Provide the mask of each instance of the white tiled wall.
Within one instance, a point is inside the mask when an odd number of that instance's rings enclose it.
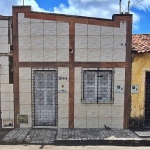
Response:
[[[67,91],[63,93],[59,92],[58,95],[58,127],[67,128],[68,128],[68,124],[69,110],[69,68],[65,67],[59,67],[58,70],[58,77],[60,77],[61,76],[66,78],[67,76],[67,80],[59,80],[58,78],[58,91],[62,90],[66,90]]]
[[[9,84],[9,60],[8,56],[1,56],[0,59],[0,65],[1,63],[0,72],[0,87],[1,91],[0,93],[1,109],[0,107],[1,113],[1,118],[5,120],[10,119],[14,119],[14,99],[13,88],[13,84]],[[9,53],[10,51],[10,45],[8,43],[8,20],[0,20],[0,53]]]
[[[91,128],[104,128],[104,125],[108,126],[112,128],[123,128],[124,108],[124,93],[120,94],[119,94],[115,92],[114,95],[114,103],[112,104],[82,104],[81,101],[81,87],[82,79],[81,81],[82,72],[81,74],[82,68],[78,67],[79,68],[75,68],[75,84],[74,111],[75,118],[74,119],[74,123],[75,128],[86,128],[84,127]],[[118,84],[124,84],[125,74],[125,69],[123,68],[115,68],[114,79],[114,91],[115,89],[115,85]],[[89,69],[91,68],[86,68]]]
[[[27,124],[20,124],[20,127],[23,128],[28,127],[32,127],[32,123],[31,118],[32,114],[31,107],[31,68],[19,68],[19,89],[20,95],[19,93],[20,98],[19,96],[20,106],[20,114],[23,115],[28,115],[29,123]]]
[[[31,68],[19,68],[19,87],[20,95],[19,93],[20,99],[20,114],[24,115],[28,115],[29,117],[29,123],[27,124],[20,124],[21,129],[22,128],[27,127],[32,127],[32,114],[31,107]],[[58,92],[58,127],[63,127],[67,128],[68,126],[68,119],[69,113],[68,115],[69,109],[69,68],[65,67],[59,67],[58,70],[58,77],[61,76],[66,78],[67,76],[67,80],[58,80],[58,91],[62,90],[66,90],[66,92]],[[7,98],[7,95],[5,95],[3,96]]]
[[[125,62],[126,54],[126,22],[122,22],[121,20],[120,24],[120,28],[113,27],[109,27],[92,25],[88,25],[76,23],[75,26],[75,61],[80,62],[80,61],[87,62],[85,61],[92,62]],[[99,54],[96,56],[96,60],[94,57],[96,55],[95,53]],[[95,48],[96,50],[98,52],[95,52]],[[89,53],[89,49],[90,51],[91,53]],[[94,54],[92,54],[93,51]],[[84,55],[83,53],[84,50]]]
[[[57,21],[47,21],[35,19],[30,19],[24,18],[24,14],[19,12],[18,17],[18,22],[19,46],[19,61],[22,62],[57,62],[55,61],[64,62],[68,62],[69,60],[69,23],[61,22]]]

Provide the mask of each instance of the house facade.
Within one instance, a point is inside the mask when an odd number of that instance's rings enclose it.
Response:
[[[106,19],[83,17],[57,14],[33,12],[29,6],[18,6],[13,8],[13,37],[13,69],[14,115],[14,127],[17,128],[36,127],[40,128],[49,127],[72,128],[104,128],[104,125],[114,128],[129,128],[130,105],[131,55],[132,27],[132,15],[113,15],[112,19]]]
[[[132,83],[131,90],[131,109],[130,124],[130,128],[138,128],[143,129],[141,128],[146,128],[150,127],[150,103],[149,99],[150,83],[150,66],[150,53],[149,55],[150,49],[150,35],[148,34],[134,34],[132,37],[132,61],[132,80],[131,85]]]

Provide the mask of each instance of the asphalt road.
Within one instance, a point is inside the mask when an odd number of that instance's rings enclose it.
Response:
[[[46,150],[150,150],[150,147],[134,147],[118,146],[52,146],[46,145],[44,146],[40,145],[42,146],[38,145],[0,145],[0,150],[37,150],[41,149]]]

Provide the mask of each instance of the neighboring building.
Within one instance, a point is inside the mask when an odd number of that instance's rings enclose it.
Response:
[[[0,90],[0,107],[1,115],[0,124],[0,128],[2,124],[3,127],[13,127],[14,113],[14,99],[13,88],[13,84],[12,66],[13,62],[12,61],[12,54],[11,56],[12,50],[12,32],[11,28],[12,24],[12,17],[4,16],[0,16],[0,85],[1,83]]]
[[[129,128],[130,104],[130,91],[131,67],[132,15],[126,14],[113,15],[113,19],[105,19],[75,16],[46,13],[32,12],[30,7],[17,6],[13,8],[13,50],[14,92],[14,124],[15,128],[34,127],[46,127],[79,128],[104,128],[104,125],[114,128]]]
[[[150,52],[150,34],[134,34],[132,37],[132,50],[133,54],[132,59],[132,82],[131,93],[132,99],[131,110],[130,127],[133,128],[145,128],[150,127]]]

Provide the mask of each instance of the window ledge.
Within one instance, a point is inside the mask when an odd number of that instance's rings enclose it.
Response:
[[[97,102],[97,101],[92,102],[94,101],[90,101],[82,100],[81,103],[83,104],[113,104],[115,102],[113,100],[107,101],[98,101],[98,103]]]

